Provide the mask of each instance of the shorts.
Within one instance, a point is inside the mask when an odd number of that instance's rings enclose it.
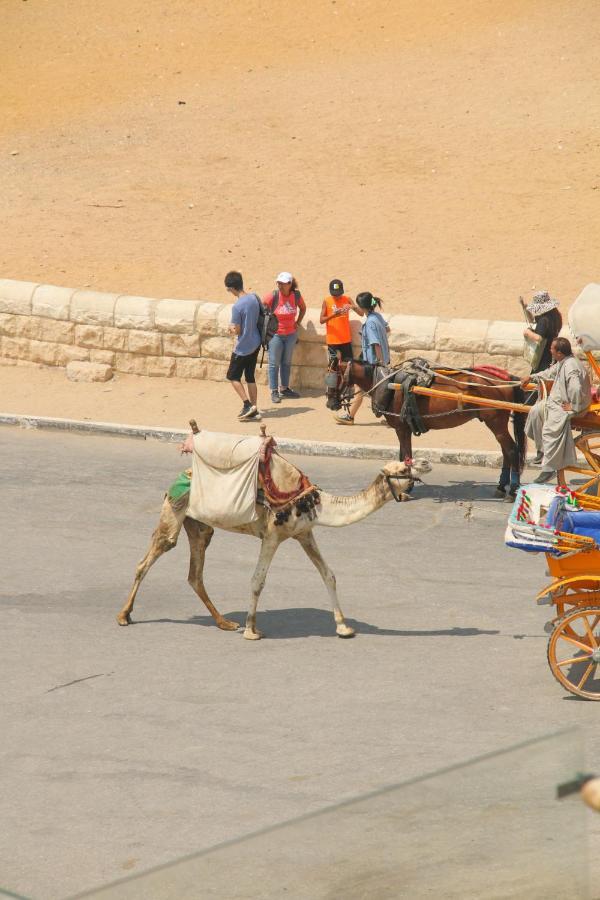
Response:
[[[348,361],[353,359],[353,353],[352,342],[337,344],[328,344],[327,347],[329,359],[331,361],[337,358],[339,352],[342,361]]]
[[[230,362],[226,377],[227,381],[241,381],[242,375],[244,375],[246,383],[251,384],[255,383],[255,370],[260,346],[249,355],[239,355],[232,353]]]

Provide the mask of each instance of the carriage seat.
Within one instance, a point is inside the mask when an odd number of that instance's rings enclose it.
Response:
[[[591,537],[600,545],[600,511],[588,510],[576,510],[565,508],[562,497],[556,497],[551,504],[546,519],[546,524],[555,529],[563,532]]]

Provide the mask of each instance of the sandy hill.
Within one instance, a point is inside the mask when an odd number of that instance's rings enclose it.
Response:
[[[388,311],[513,319],[519,316],[516,297],[547,287],[567,305],[586,282],[600,278],[598,258],[600,183],[598,102],[600,10],[597,0],[410,0],[306,0],[301,5],[275,0],[102,0],[15,0],[2,9],[0,102],[2,109],[0,276],[139,294],[225,299],[221,281],[228,268],[241,268],[250,286],[267,291],[280,268],[294,270],[309,304],[319,303],[331,276],[343,277],[350,291],[370,289],[384,297]]]

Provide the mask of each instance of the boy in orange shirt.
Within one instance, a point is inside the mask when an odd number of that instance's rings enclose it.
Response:
[[[353,356],[349,312],[351,308],[360,316],[364,316],[364,310],[357,306],[344,292],[343,283],[338,279],[333,279],[329,285],[330,295],[323,300],[320,318],[321,324],[326,324],[326,339],[329,359],[330,361],[338,357],[342,360],[351,360]]]

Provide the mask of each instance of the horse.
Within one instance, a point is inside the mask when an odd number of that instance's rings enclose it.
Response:
[[[520,484],[520,477],[525,464],[527,445],[525,430],[526,413],[494,408],[476,407],[464,408],[460,400],[414,394],[414,398],[421,419],[428,429],[437,430],[457,427],[475,418],[480,419],[493,434],[501,448],[503,461],[495,496],[513,499]],[[431,368],[432,373],[439,379],[438,386],[443,390],[467,393],[478,397],[511,402],[523,403],[524,393],[518,384],[507,383],[500,378],[482,374],[476,370],[468,369],[458,371]],[[355,360],[345,362],[335,359],[329,364],[327,382],[327,407],[335,411],[349,404],[355,386],[368,393],[374,386],[374,366]],[[404,399],[402,390],[394,390],[389,407],[382,412],[387,424],[395,430],[399,443],[399,460],[404,461],[412,459],[412,431],[401,415]],[[509,422],[513,415],[514,440],[509,431]]]

